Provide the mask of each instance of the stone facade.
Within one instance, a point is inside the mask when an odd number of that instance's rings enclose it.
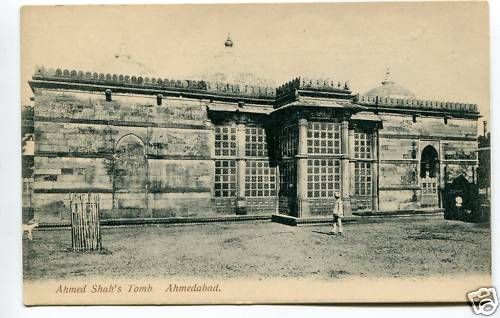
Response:
[[[475,182],[477,162],[477,106],[469,104],[354,95],[346,83],[297,78],[275,89],[198,81],[180,81],[39,68],[30,82],[34,95],[34,166],[31,202],[36,217],[42,222],[67,222],[69,193],[100,193],[103,218],[206,217],[237,214],[268,215],[277,213],[300,217],[322,216],[331,212],[334,191],[342,194],[346,212],[385,211],[441,206],[440,190],[460,174]]]

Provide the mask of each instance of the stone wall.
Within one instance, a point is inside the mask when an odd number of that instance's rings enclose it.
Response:
[[[35,161],[33,205],[40,222],[56,222],[68,220],[69,192],[100,193],[103,218],[189,216],[206,215],[211,213],[213,162],[211,158],[211,129],[208,123],[205,103],[198,100],[178,98],[163,98],[161,105],[157,105],[156,96],[122,95],[112,95],[112,101],[106,101],[104,93],[98,93],[63,90],[35,89]]]
[[[414,122],[414,118],[411,114],[407,115],[382,113],[378,115],[382,119],[384,128],[380,132],[381,135],[403,136],[403,138],[416,137],[423,139],[429,138],[436,139],[439,137],[451,138],[455,137],[460,140],[466,138],[473,139],[477,138],[477,123],[475,119],[451,118],[447,119],[447,123],[445,123],[444,117],[416,116]]]
[[[470,182],[476,182],[477,180],[476,171],[473,169],[477,166],[478,154],[477,150],[479,144],[475,141],[460,141],[448,140],[442,142],[441,145],[443,154],[442,163],[445,182],[450,182],[462,174]]]
[[[420,162],[422,151],[427,145],[435,148],[439,156],[438,183],[440,187],[463,173],[471,182],[473,178],[473,170],[476,165],[477,135],[477,123],[475,119],[452,118],[432,117],[382,113],[378,115],[383,119],[383,128],[379,132],[379,207],[381,211],[388,210],[413,209],[422,207],[421,187],[419,175],[421,167]]]
[[[163,98],[162,105],[158,106],[156,95],[112,94],[112,101],[106,101],[105,93],[89,93],[77,91],[36,89],[35,93],[36,99],[35,117],[53,118],[89,121],[97,122],[102,121],[111,121],[115,124],[126,123],[141,126],[184,126],[188,125],[203,126],[207,118],[205,103],[198,100],[175,98]]]
[[[149,86],[131,87],[129,91],[125,81],[107,96],[105,86],[94,86],[84,81],[86,74],[54,75],[66,79],[66,83],[31,83],[35,97],[34,120],[35,149],[32,204],[39,222],[56,222],[68,220],[69,192],[100,193],[103,218],[206,216],[233,213],[245,200],[244,181],[245,161],[238,161],[239,197],[215,198],[214,192],[215,168],[215,136],[214,125],[233,123],[247,123],[260,128],[270,110],[259,109],[260,102],[270,107],[273,101],[248,99],[244,102],[227,96],[239,94],[237,89],[229,88],[222,100],[213,101],[213,97],[189,90],[189,84],[177,93],[168,90],[159,95],[157,83],[150,95],[141,95]],[[378,114],[384,127],[378,133],[378,162],[372,162],[378,168],[378,202],[380,211],[421,208],[422,196],[420,175],[422,150],[431,145],[438,154],[438,183],[440,187],[461,175],[474,182],[477,160],[477,122],[474,111],[460,117],[460,112],[474,106],[442,103],[423,105],[435,111],[431,117],[426,109],[416,109],[419,105],[406,102],[411,109],[381,108]],[[348,87],[337,83],[315,82],[297,79],[281,88],[282,92],[274,102],[276,107],[289,102],[295,88],[309,93],[324,90],[350,101],[352,96]],[[246,211],[251,214],[272,213],[276,211],[295,210],[296,193],[286,193],[278,199],[246,198]],[[247,156],[244,145],[246,136],[245,130],[240,127],[238,131],[239,154],[217,159],[236,160]],[[312,216],[330,210],[322,200],[311,200]],[[359,197],[357,202],[351,202],[353,209],[365,210],[370,205],[370,196]],[[312,106],[305,112],[314,118],[324,119],[326,113]],[[285,156],[295,160],[296,148]],[[338,121],[338,114],[334,113],[331,118]],[[96,84],[106,84],[105,77]],[[264,155],[259,155],[259,160],[268,160]],[[295,178],[287,180],[297,186]],[[299,109],[290,117],[299,116]],[[458,117],[450,117],[446,110]],[[263,94],[271,98],[266,89]]]

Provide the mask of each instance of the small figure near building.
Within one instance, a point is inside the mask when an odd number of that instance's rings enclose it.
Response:
[[[333,235],[338,235],[336,234],[342,235],[343,230],[342,227],[342,219],[344,216],[343,203],[339,193],[335,191],[334,197],[335,195],[335,202],[333,212]]]
[[[463,200],[461,196],[459,195],[458,194],[455,198],[455,205],[458,209],[462,207]]]

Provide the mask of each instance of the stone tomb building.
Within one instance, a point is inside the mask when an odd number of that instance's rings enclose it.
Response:
[[[331,213],[335,191],[343,197],[346,215],[427,208],[437,209],[441,206],[440,189],[461,174],[474,183],[477,165],[477,106],[472,104],[419,100],[408,90],[387,79],[378,87],[361,96],[353,93],[346,82],[298,78],[276,88],[206,81],[185,81],[133,76],[38,68],[29,83],[34,93],[34,165],[31,204],[38,222],[56,223],[69,221],[69,193],[100,193],[103,219],[129,218],[212,217],[234,215],[267,216],[278,214],[302,218],[325,216]]]

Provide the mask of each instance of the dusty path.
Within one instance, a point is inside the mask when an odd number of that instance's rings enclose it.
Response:
[[[332,229],[327,225],[293,227],[267,222],[255,222],[220,224],[116,227],[103,229],[103,244],[109,253],[74,253],[68,250],[71,246],[70,230],[39,230],[33,232],[34,241],[23,240],[24,273],[27,279],[64,277],[68,278],[95,275],[119,277],[163,277],[180,276],[223,277],[227,278],[240,277],[313,277],[323,279],[332,279],[349,276],[363,277],[384,276],[392,277],[463,274],[469,273],[480,274],[490,272],[490,236],[489,225],[480,225],[444,220],[437,218],[408,217],[389,219],[372,219],[345,226],[345,237],[337,237],[326,234]]]

